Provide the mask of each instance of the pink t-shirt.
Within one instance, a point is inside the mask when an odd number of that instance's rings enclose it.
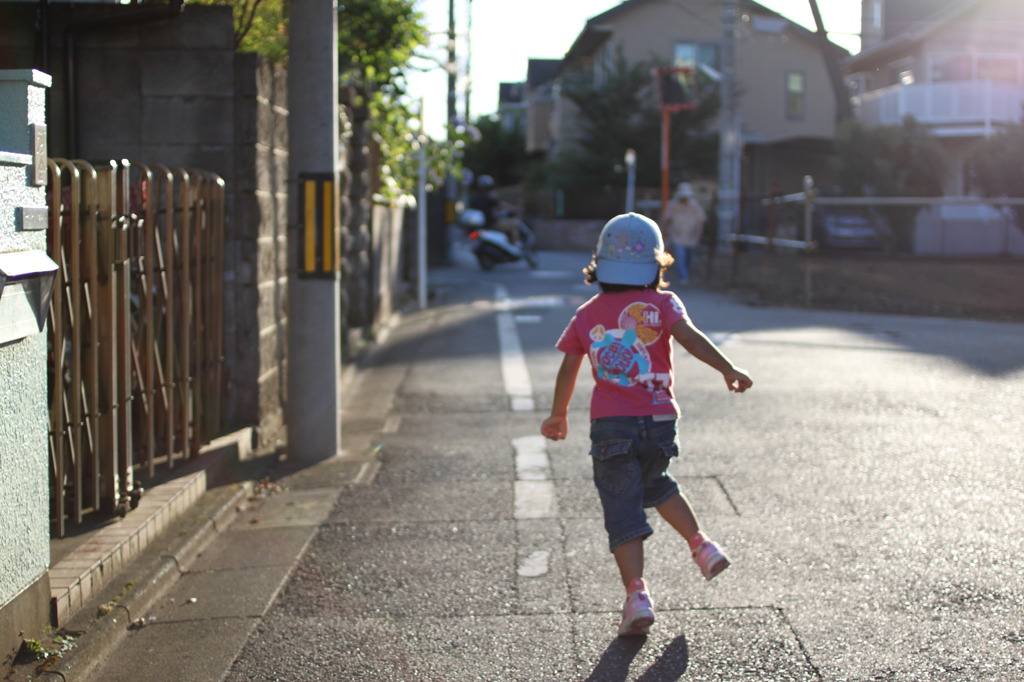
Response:
[[[686,308],[675,293],[650,289],[639,289],[621,292],[600,293],[579,307],[555,346],[566,354],[588,355],[595,380],[591,403],[591,419],[614,416],[643,416],[679,413],[672,390],[673,373],[670,329],[676,322],[687,319]]]

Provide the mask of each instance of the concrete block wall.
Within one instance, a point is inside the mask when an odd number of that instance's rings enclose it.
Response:
[[[47,365],[47,336],[44,331],[0,344],[0,383],[3,387],[3,417],[0,421],[0,659],[10,662],[23,637],[38,637],[49,621],[49,503]],[[46,125],[45,94],[52,81],[49,75],[35,70],[0,70],[0,253],[46,249],[46,230],[25,224],[23,208],[46,207],[45,185],[35,181],[34,147],[29,127]],[[8,302],[0,292],[0,307],[7,307],[15,295],[8,292]]]
[[[228,388],[233,398],[226,406],[229,420],[236,425],[257,424],[257,447],[268,448],[283,444],[285,437],[283,405],[286,399],[287,322],[286,318],[287,284],[288,158],[287,73],[283,67],[272,65],[256,55],[236,55],[235,118],[236,152],[234,218],[231,245],[236,254],[235,285],[235,312],[246,312],[229,323],[247,325],[237,331],[238,341],[229,360],[231,381]],[[232,390],[242,377],[252,390],[239,391]]]
[[[51,4],[47,57],[55,74],[49,98],[51,156],[82,158],[92,161],[127,159],[133,163],[201,168],[219,174],[226,183],[225,315],[224,370],[226,394],[223,431],[255,426],[256,445],[268,448],[285,441],[284,408],[286,397],[288,158],[286,71],[251,55],[235,54],[231,8],[187,4],[179,14],[166,5],[122,6]],[[357,202],[366,211],[352,231],[348,148],[342,148],[342,218],[350,251],[346,270],[357,302],[345,307],[366,311],[358,320],[359,336],[392,309],[398,250],[391,241],[401,234],[397,219],[386,214],[379,234],[372,233],[368,197]],[[19,41],[0,40],[0,63],[33,63],[37,38],[34,11],[23,11],[17,2],[8,13],[10,34]],[[67,48],[73,51],[74,78],[64,73]],[[384,275],[371,271],[370,264],[388,269]],[[350,137],[353,128],[343,121],[342,127]],[[369,251],[387,248],[387,257]]]
[[[407,256],[403,228],[407,216],[414,217],[402,207],[374,204],[372,208],[371,232],[372,246],[372,261],[370,265],[373,276],[373,293],[372,309],[373,319],[378,323],[385,323],[398,311],[401,301],[411,298],[415,293],[406,277]]]
[[[234,43],[231,10],[226,7],[189,7],[183,12],[138,23],[116,21],[124,12],[109,13],[107,23],[96,21],[78,29],[69,23],[75,54],[75,82],[65,84],[64,91],[74,95],[77,133],[75,145],[67,150],[86,160],[128,159],[134,162],[201,168],[213,172],[230,181],[233,170]]]
[[[188,5],[180,14],[122,26],[114,17],[74,33],[77,75],[73,89],[78,114],[74,136],[77,155],[88,160],[127,158],[134,163],[200,168],[218,174],[226,183],[224,375],[228,399],[224,404],[224,432],[255,425],[256,446],[271,447],[285,440],[283,415],[286,324],[287,144],[286,78],[284,68],[271,66],[255,55],[235,53],[231,10],[227,7]],[[111,18],[128,12],[128,8],[102,8],[99,12]]]

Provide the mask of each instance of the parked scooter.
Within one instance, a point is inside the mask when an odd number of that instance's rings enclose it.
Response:
[[[497,264],[525,261],[530,268],[537,268],[536,240],[533,231],[524,221],[509,213],[499,213],[495,227],[487,228],[484,212],[476,209],[467,209],[460,214],[458,222],[467,232],[472,250],[482,270],[489,271]]]

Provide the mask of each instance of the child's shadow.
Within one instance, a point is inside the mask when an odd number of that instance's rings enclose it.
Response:
[[[605,650],[591,674],[586,678],[587,682],[609,682],[626,680],[633,660],[648,640],[647,637],[620,637],[612,641]],[[689,652],[685,635],[680,635],[671,641],[652,665],[637,678],[637,682],[661,682],[676,681],[683,676],[688,666]]]

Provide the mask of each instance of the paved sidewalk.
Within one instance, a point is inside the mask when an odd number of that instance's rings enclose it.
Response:
[[[194,472],[172,480],[142,497],[144,504],[129,514],[131,534],[153,533],[121,563],[121,540],[104,540],[109,534],[125,535],[122,523],[89,535],[88,540],[64,555],[61,565],[70,566],[88,551],[105,556],[94,570],[116,571],[116,577],[94,593],[79,590],[74,614],[61,629],[76,636],[75,648],[48,663],[19,665],[11,679],[28,679],[43,672],[76,680],[219,680],[287,579],[297,561],[343,490],[371,482],[379,466],[375,444],[391,394],[362,387],[369,376],[353,367],[346,373],[344,454],[306,467],[270,455],[223,464],[219,477],[236,480],[206,491],[204,479]],[[381,371],[372,374],[375,388],[387,379]],[[171,508],[166,499],[171,496],[180,508]]]

